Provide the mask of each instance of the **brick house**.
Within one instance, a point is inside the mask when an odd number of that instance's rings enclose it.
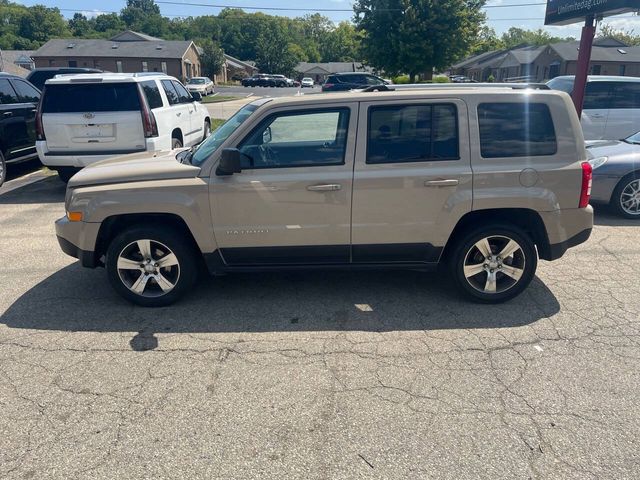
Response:
[[[192,77],[201,75],[200,53],[193,41],[168,41],[131,31],[125,31],[108,40],[94,39],[52,39],[32,54],[36,68],[49,67],[90,67],[112,72],[162,72],[185,81]]]
[[[452,66],[450,73],[464,75],[479,81],[487,81],[491,75],[497,81],[517,81],[522,80],[540,82],[562,75],[574,75],[576,71],[579,42],[571,41],[539,46],[521,46],[508,50],[497,50],[470,57]],[[595,40],[591,56],[590,75],[615,75],[640,77],[640,46],[628,46],[614,39],[605,38]]]

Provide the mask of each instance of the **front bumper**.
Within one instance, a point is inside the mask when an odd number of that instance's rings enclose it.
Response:
[[[100,224],[84,222],[70,222],[66,216],[59,219],[55,222],[55,227],[57,239],[61,249],[64,253],[80,260],[83,267],[94,268],[100,265],[99,259],[97,258],[94,250]]]

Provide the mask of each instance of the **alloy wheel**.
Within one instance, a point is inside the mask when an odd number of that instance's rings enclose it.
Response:
[[[640,179],[634,179],[625,186],[620,195],[620,206],[625,213],[636,216],[640,214]]]
[[[519,282],[525,271],[526,259],[523,249],[517,241],[505,236],[488,236],[475,243],[466,253],[463,266],[464,276],[471,287],[484,294],[495,294],[504,292],[514,287]]]
[[[176,256],[167,246],[157,241],[148,239],[142,239],[129,243],[120,253],[117,260],[117,267],[118,275],[123,284],[132,292],[143,297],[159,297],[165,295],[174,289],[180,277],[180,265]]]

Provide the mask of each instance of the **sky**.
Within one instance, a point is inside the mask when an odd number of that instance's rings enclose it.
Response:
[[[163,15],[171,17],[178,16],[194,16],[220,13],[221,8],[208,5],[234,6],[243,7],[248,12],[260,11],[260,7],[309,8],[309,11],[294,11],[290,10],[274,11],[262,10],[266,13],[294,17],[315,12],[322,9],[343,10],[348,11],[323,11],[319,12],[336,22],[352,19],[352,0],[156,0]],[[580,25],[544,27],[545,0],[488,0],[486,8],[488,23],[499,35],[513,26],[528,29],[543,28],[553,35],[564,37],[569,36],[580,37]],[[94,16],[102,12],[118,11],[125,6],[126,0],[46,0],[17,0],[17,3],[28,5],[43,4],[49,7],[58,7],[66,17],[72,17],[76,10],[88,16]],[[640,17],[628,14],[607,18],[603,21],[619,29],[634,30],[636,34],[640,34]],[[202,5],[181,5],[183,2]],[[250,9],[246,7],[258,7],[258,9]]]

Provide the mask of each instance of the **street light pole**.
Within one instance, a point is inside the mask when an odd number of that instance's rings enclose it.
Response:
[[[596,30],[595,21],[595,17],[592,15],[586,18],[585,24],[582,30],[576,72],[572,97],[578,116],[581,117],[585,92],[588,76],[591,53]]]

